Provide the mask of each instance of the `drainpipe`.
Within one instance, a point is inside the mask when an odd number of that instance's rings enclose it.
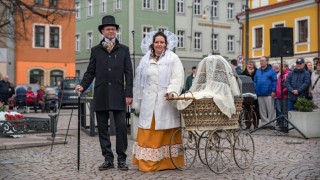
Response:
[[[320,57],[320,0],[316,0],[317,2],[317,17],[318,19],[317,18],[318,22],[318,57]]]
[[[245,18],[245,41],[246,39],[245,46],[245,52],[246,60],[245,58],[246,65],[247,65],[249,58],[249,0],[246,0]]]
[[[191,24],[190,28],[191,26],[190,37],[190,51],[192,51],[192,42],[193,38],[192,40],[193,34],[192,36],[193,32],[193,25],[194,11],[193,13],[194,8],[193,10],[194,5],[194,1],[193,0],[191,7],[191,12],[192,10],[191,17]]]

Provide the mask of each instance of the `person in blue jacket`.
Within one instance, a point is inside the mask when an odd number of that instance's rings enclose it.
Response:
[[[296,68],[288,74],[287,78],[285,83],[288,90],[288,111],[295,110],[294,105],[297,100],[298,97],[303,97],[303,98],[307,97],[308,93],[308,89],[310,85],[311,81],[310,73],[304,68],[305,64],[305,62],[303,58],[298,58],[296,61]]]
[[[274,99],[276,90],[277,77],[276,73],[272,67],[269,63],[269,61],[267,57],[264,56],[260,58],[260,66],[261,66],[256,72],[254,79],[254,85],[256,94],[258,97],[258,101],[261,120],[261,126],[265,125],[266,124],[272,120],[276,118],[274,103]]]

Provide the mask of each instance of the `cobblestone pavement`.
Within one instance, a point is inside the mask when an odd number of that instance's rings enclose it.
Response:
[[[157,172],[148,172],[150,173],[139,172],[136,167],[131,165],[131,149],[134,141],[129,138],[128,155],[127,161],[131,169],[126,172],[118,170],[117,168],[105,171],[98,171],[98,166],[103,162],[98,137],[91,137],[81,131],[81,163],[79,172],[77,168],[77,117],[72,117],[68,140],[68,144],[64,145],[55,145],[50,153],[50,146],[20,149],[4,150],[0,150],[0,162],[12,161],[14,163],[4,163],[0,164],[0,179],[104,179],[320,179],[320,138],[306,140],[301,138],[297,138],[285,136],[280,136],[269,130],[260,130],[253,134],[255,145],[255,155],[253,165],[248,169],[242,170],[233,162],[227,171],[222,174],[218,175],[209,170],[209,168],[201,164],[198,157],[193,167],[189,170],[184,171],[174,170],[168,170]],[[66,133],[66,129],[69,119],[68,115],[67,117],[60,117],[58,125],[58,135],[62,136]],[[115,137],[112,137],[113,150],[115,153]],[[46,114],[28,114],[31,116],[46,116]],[[70,109],[64,109],[64,113],[70,113]]]

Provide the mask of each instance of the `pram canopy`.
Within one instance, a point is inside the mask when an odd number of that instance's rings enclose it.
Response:
[[[230,118],[236,111],[234,100],[234,96],[240,96],[240,90],[239,85],[231,67],[229,63],[221,56],[217,55],[213,55],[205,58],[198,64],[197,69],[196,75],[192,83],[190,90],[186,93],[181,95],[180,97],[194,97],[195,99],[212,98],[216,105],[217,105],[221,112],[228,116]],[[193,100],[187,101],[178,101],[177,104],[178,109],[181,110],[187,107]]]

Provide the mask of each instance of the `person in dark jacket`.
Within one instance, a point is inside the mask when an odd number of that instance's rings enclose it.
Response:
[[[288,74],[286,81],[286,86],[288,90],[288,111],[295,110],[294,105],[297,100],[298,97],[307,97],[308,93],[308,89],[310,85],[311,80],[310,73],[304,68],[305,64],[305,62],[303,58],[298,58],[296,61],[296,68]]]
[[[0,101],[4,103],[6,105],[8,105],[8,99],[11,98],[14,92],[12,85],[9,81],[9,76],[7,75],[5,76],[4,76],[3,80],[0,81]]]
[[[83,92],[89,87],[95,77],[94,97],[93,102],[93,108],[96,112],[96,116],[98,125],[99,137],[102,153],[105,159],[105,162],[99,166],[99,170],[105,170],[114,168],[114,158],[111,147],[110,136],[108,130],[109,111],[113,112],[115,126],[116,128],[116,148],[118,165],[118,169],[123,170],[128,170],[128,166],[125,161],[127,157],[126,152],[128,145],[126,123],[126,105],[130,105],[132,103],[133,73],[130,57],[129,48],[119,42],[116,38],[116,34],[119,27],[113,16],[107,15],[102,18],[102,23],[98,28],[100,32],[104,37],[102,41],[96,46],[91,49],[91,54],[89,64],[81,82],[75,89],[78,93]]]
[[[254,77],[256,73],[257,69],[255,63],[253,61],[249,60],[244,71],[240,74],[243,75],[250,76],[252,80],[253,81],[254,81]],[[259,108],[258,100],[256,100],[258,99],[254,100],[254,110],[256,114],[257,118],[257,122],[255,122],[255,125],[258,126],[259,124],[260,115]]]
[[[188,76],[186,81],[185,88],[184,90],[187,91],[189,90],[192,84],[192,82],[195,76],[196,70],[196,66],[192,67],[192,73]]]
[[[269,63],[269,61],[267,57],[264,56],[260,58],[260,63],[261,67],[257,70],[254,79],[254,85],[256,94],[258,97],[259,108],[261,120],[261,125],[268,124],[271,120],[275,119],[276,114],[275,113],[274,100],[276,89],[277,77],[276,73],[272,67]]]

